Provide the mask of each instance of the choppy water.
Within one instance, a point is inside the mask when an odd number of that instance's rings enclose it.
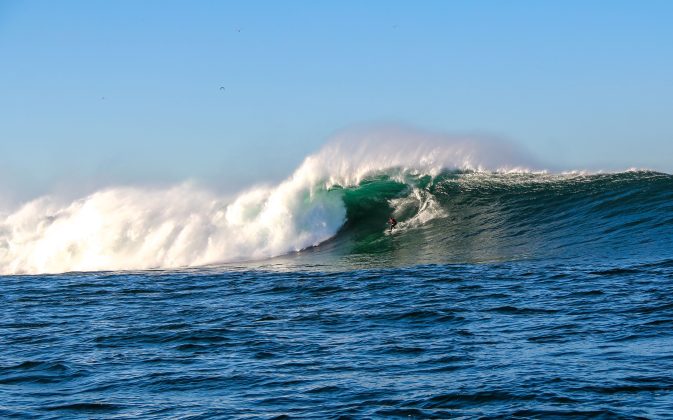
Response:
[[[388,417],[437,418],[585,416],[667,418],[673,411],[673,259],[630,265],[581,266],[530,261],[498,264],[438,265],[333,272],[315,271],[276,271],[234,268],[173,272],[105,273],[2,277],[1,318],[0,416],[5,417],[156,418],[271,417],[357,418]]]

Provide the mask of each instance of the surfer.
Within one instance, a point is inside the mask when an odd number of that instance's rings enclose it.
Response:
[[[394,229],[397,223],[396,219],[392,218],[394,217],[389,217],[388,223],[390,224],[390,230],[392,233],[393,227]]]

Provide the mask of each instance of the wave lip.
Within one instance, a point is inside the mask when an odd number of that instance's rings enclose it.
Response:
[[[406,173],[436,176],[447,170],[490,172],[529,172],[537,167],[536,163],[522,151],[501,139],[484,137],[454,136],[420,131],[404,127],[392,127],[376,128],[367,127],[356,130],[349,130],[338,135],[320,151],[315,155],[307,157],[297,172],[306,173],[316,182],[327,180],[330,185],[352,186],[357,185],[364,179],[381,171],[391,174],[395,168],[399,175]]]

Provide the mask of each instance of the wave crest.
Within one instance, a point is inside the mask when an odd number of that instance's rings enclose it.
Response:
[[[526,162],[517,158],[513,148],[493,140],[455,138],[400,128],[351,130],[338,135],[317,154],[309,156],[290,177],[276,186],[251,188],[230,201],[189,183],[161,190],[141,188],[109,188],[65,204],[52,197],[43,197],[27,203],[0,222],[0,274],[131,269],[170,268],[265,258],[303,249],[320,243],[335,235],[347,219],[342,187],[356,186],[369,175],[384,171],[401,180],[406,173],[436,175],[447,168],[469,170],[520,170]],[[421,217],[409,223],[424,222]],[[429,200],[433,212],[438,211]]]

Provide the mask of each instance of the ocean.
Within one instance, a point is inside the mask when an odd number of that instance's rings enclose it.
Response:
[[[107,189],[65,204],[43,197],[5,215],[0,230],[0,416],[4,418],[336,418],[671,418],[673,407],[673,175],[639,170],[609,173],[461,170],[428,170],[388,161],[376,167],[339,168],[353,177],[327,177],[315,168],[325,162],[311,157],[293,177],[276,187],[257,187],[227,202],[188,185],[160,191],[129,188]],[[393,231],[386,224],[390,215],[400,221]]]

